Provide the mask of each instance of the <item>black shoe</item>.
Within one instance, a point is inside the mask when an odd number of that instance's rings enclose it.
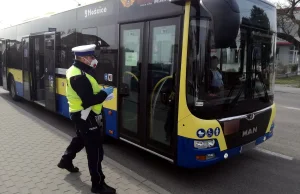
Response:
[[[105,194],[114,194],[116,193],[116,189],[113,188],[109,186],[105,183],[101,184],[103,185],[99,184],[94,186],[94,185],[92,186],[91,191],[92,193]]]
[[[58,164],[57,166],[62,169],[65,169],[72,173],[76,173],[79,172],[79,168],[75,167],[72,163],[73,162],[67,162],[63,160],[61,160]]]

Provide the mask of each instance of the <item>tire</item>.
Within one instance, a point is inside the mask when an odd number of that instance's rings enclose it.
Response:
[[[20,99],[20,98],[17,94],[15,81],[13,77],[14,76],[10,76],[9,87],[9,91],[11,98],[15,101],[19,101]]]

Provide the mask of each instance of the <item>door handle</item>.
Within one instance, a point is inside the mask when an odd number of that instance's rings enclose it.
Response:
[[[128,84],[122,83],[119,90],[119,95],[123,97],[129,96],[129,88]]]

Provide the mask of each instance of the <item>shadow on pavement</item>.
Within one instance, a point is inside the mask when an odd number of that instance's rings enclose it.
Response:
[[[71,173],[67,175],[64,179],[64,180],[70,184],[79,192],[83,194],[91,193],[90,190],[91,189],[90,185],[87,184],[80,179],[81,174],[80,172],[78,173]]]

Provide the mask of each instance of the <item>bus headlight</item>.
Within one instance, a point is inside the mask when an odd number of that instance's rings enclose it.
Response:
[[[195,140],[194,143],[194,148],[200,149],[204,149],[214,147],[215,145],[215,140],[213,139],[209,140]]]

